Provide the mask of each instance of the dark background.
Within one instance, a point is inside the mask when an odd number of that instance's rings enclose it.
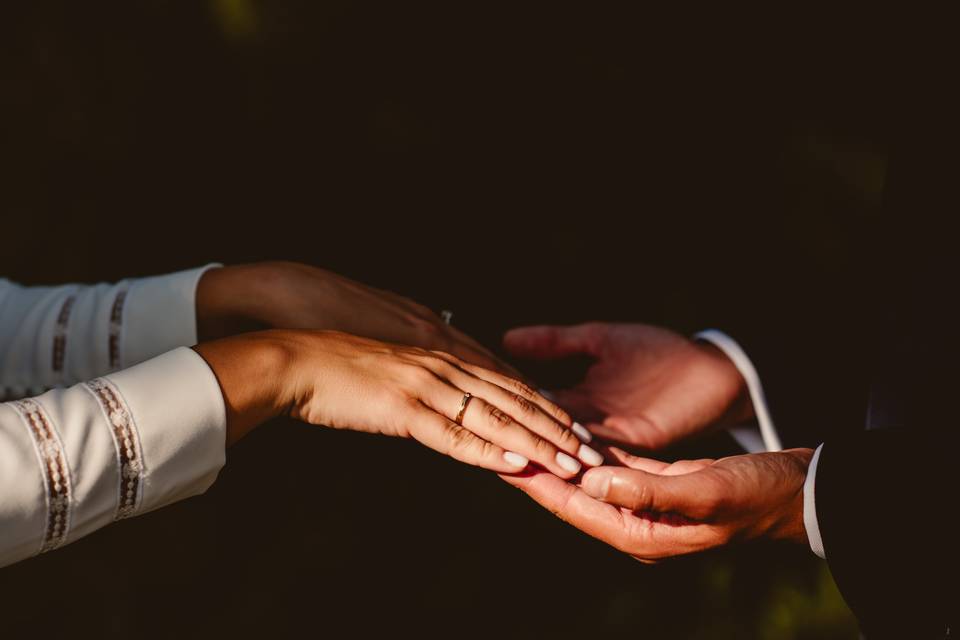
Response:
[[[826,311],[847,301],[865,250],[858,231],[877,213],[884,182],[889,114],[880,34],[863,15],[734,15],[727,9],[691,15],[635,6],[506,3],[205,0],[17,4],[0,19],[0,163],[0,274],[28,284],[121,279],[199,265],[279,258],[309,262],[455,312],[455,323],[493,346],[508,327],[530,322],[648,321],[686,331],[755,317],[767,296],[816,294]],[[275,422],[231,449],[219,481],[206,495],[110,528],[59,551],[0,571],[2,634],[9,638],[77,633],[97,637],[307,637],[413,633],[424,636],[856,638],[855,626],[822,563],[806,550],[774,546],[728,550],[648,568],[574,530],[487,473],[457,465],[411,443]]]

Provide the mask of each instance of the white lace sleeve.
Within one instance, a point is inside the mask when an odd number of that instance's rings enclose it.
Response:
[[[179,348],[126,370],[68,388],[52,390],[37,397],[0,404],[0,566],[58,548],[116,520],[136,515],[205,491],[214,480],[225,459],[225,408],[218,381],[203,359],[190,349]]]
[[[195,293],[200,276],[215,264],[200,268],[162,276],[125,280],[115,284],[71,285],[52,287],[23,287],[5,280],[0,280],[0,400],[40,394],[47,389],[72,384],[133,365],[180,346],[190,346],[196,342]]]

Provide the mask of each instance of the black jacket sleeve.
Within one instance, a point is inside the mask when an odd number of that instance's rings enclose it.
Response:
[[[956,100],[918,88],[904,92],[914,105],[904,112],[894,135],[882,215],[864,223],[864,237],[873,249],[865,254],[862,285],[851,288],[851,303],[833,309],[815,294],[781,296],[763,325],[736,336],[757,367],[776,423],[787,446],[814,446],[824,442],[815,481],[816,511],[827,560],[841,593],[857,616],[868,638],[944,637],[948,625],[957,633],[957,514],[960,492],[954,460],[958,454],[960,379],[960,296],[956,223],[960,207],[960,141]]]
[[[860,621],[867,638],[944,637],[947,626],[956,629],[957,575],[957,474],[953,461],[956,455],[956,435],[941,436],[934,430],[880,429],[829,440],[822,448],[816,478],[816,510],[828,564],[843,596]]]

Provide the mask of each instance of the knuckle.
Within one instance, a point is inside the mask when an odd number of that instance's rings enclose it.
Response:
[[[435,378],[434,374],[423,366],[417,365],[411,365],[407,373],[408,378],[411,383],[418,388],[422,388],[431,383]]]
[[[446,434],[450,451],[462,451],[470,446],[473,436],[471,432],[464,428],[454,424],[448,424],[446,430]]]
[[[534,397],[536,392],[527,384],[520,380],[509,378],[509,389],[516,394],[524,397],[528,399]]]
[[[494,425],[499,428],[503,428],[509,426],[513,421],[511,417],[493,405],[488,404],[485,408],[488,419]]]
[[[534,405],[529,399],[518,393],[513,394],[513,399],[515,403],[524,415],[530,415],[536,412]]]
[[[557,437],[558,443],[564,449],[569,451],[571,450],[576,451],[580,445],[580,441],[572,431],[558,426],[558,433]]]
[[[451,363],[441,356],[431,353],[426,356],[429,368],[435,372],[449,379],[455,372],[456,368]]]
[[[646,510],[650,509],[653,499],[652,491],[649,485],[642,483],[630,483],[624,486],[624,505],[636,510]]]
[[[547,403],[547,406],[552,417],[563,424],[568,425],[573,423],[572,417],[564,410],[558,406],[552,403]]]
[[[533,434],[533,440],[534,448],[538,454],[545,455],[549,455],[553,454],[555,448],[553,444],[539,436]]]
[[[415,395],[398,392],[392,395],[392,400],[400,410],[413,411],[418,410],[422,407],[420,399]]]
[[[475,438],[478,443],[478,453],[481,458],[489,458],[493,456],[495,448],[494,444],[488,441],[481,438]]]

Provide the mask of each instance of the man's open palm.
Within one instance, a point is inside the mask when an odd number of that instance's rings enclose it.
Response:
[[[518,328],[506,333],[504,345],[515,356],[538,359],[557,359],[577,355],[588,355],[595,359],[583,380],[571,389],[551,391],[560,405],[585,422],[593,433],[608,440],[649,449],[658,449],[715,425],[733,423],[750,415],[744,381],[728,358],[711,345],[697,343],[669,330],[649,325],[590,323],[571,327],[545,326]]]

